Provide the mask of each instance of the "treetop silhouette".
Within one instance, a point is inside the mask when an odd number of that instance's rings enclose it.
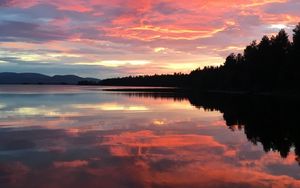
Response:
[[[226,59],[223,65],[215,67],[211,66],[207,66],[203,68],[199,68],[190,72],[190,74],[186,74],[178,73],[165,75],[139,76],[134,77],[132,76],[120,78],[115,78],[103,80],[100,84],[105,85],[117,85],[140,86],[166,86],[190,88],[196,90],[215,90],[238,91],[263,92],[286,91],[300,91],[300,76],[299,72],[300,68],[300,22],[293,31],[293,41],[291,42],[288,35],[284,29],[280,30],[276,36],[269,37],[265,35],[259,42],[253,41],[247,46],[245,48],[242,54],[231,53]]]

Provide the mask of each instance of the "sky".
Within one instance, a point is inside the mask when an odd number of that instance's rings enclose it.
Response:
[[[33,72],[51,75],[60,74],[74,74],[87,77],[107,78],[119,76],[181,72],[187,73],[196,68],[210,65],[215,66],[222,64],[227,55],[232,52],[242,52],[243,48],[253,40],[259,40],[264,35],[274,35],[281,29],[286,29],[291,36],[293,27],[300,21],[300,0],[294,0],[74,0],[70,1],[54,0],[0,0],[0,72]]]

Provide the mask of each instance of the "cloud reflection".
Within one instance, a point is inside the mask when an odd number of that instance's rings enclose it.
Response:
[[[74,108],[81,109],[101,110],[106,111],[146,111],[150,109],[145,106],[129,105],[128,106],[126,105],[114,103],[103,103],[101,104],[79,104],[73,105]]]
[[[141,98],[137,96],[118,95],[106,94],[97,90],[86,92],[82,87],[80,92],[69,94],[24,94],[12,95],[0,94],[0,101],[6,106],[0,111],[5,113],[14,112],[9,116],[0,118],[0,186],[9,188],[34,187],[44,187],[57,188],[72,187],[76,188],[85,187],[198,187],[214,188],[219,187],[289,187],[296,188],[300,186],[300,179],[299,166],[295,160],[296,156],[295,151],[291,151],[285,160],[278,152],[274,151],[265,152],[262,144],[258,142],[254,145],[248,141],[242,129],[238,129],[234,132],[227,127],[222,113],[213,109],[207,110],[194,108],[185,100],[174,100],[174,98]],[[58,113],[52,116],[51,112]]]

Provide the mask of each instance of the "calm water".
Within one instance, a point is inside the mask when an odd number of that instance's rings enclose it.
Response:
[[[271,101],[243,100],[216,97],[190,96],[170,94],[132,93],[118,93],[103,91],[101,87],[50,86],[0,86],[0,188],[32,188],[59,188],[130,187],[281,187],[300,187],[300,168],[298,164],[299,142],[300,133],[298,123],[297,109],[289,104]]]

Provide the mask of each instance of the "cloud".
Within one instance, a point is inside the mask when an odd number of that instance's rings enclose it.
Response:
[[[90,67],[97,68],[99,73],[108,68],[112,70],[109,77],[116,75],[166,73],[183,71],[188,72],[193,67],[208,65],[219,65],[230,52],[242,52],[241,48],[253,40],[259,39],[265,34],[271,35],[280,28],[274,26],[285,25],[291,33],[291,27],[300,20],[300,16],[297,10],[299,3],[295,0],[246,0],[214,1],[192,0],[187,3],[179,0],[138,1],[122,0],[88,0],[66,1],[54,0],[50,1],[42,0],[3,0],[0,5],[1,9],[0,16],[0,36],[1,50],[8,52],[7,57],[11,57],[11,52],[18,52],[14,57],[22,60],[21,56],[40,57],[35,59],[42,63],[47,62],[55,64],[59,62],[64,65],[71,65],[77,69],[84,67]],[[54,59],[46,54],[54,53],[59,54],[75,54],[79,57],[59,56]],[[143,68],[137,63],[123,63],[128,61],[135,62],[143,60],[148,62]],[[7,71],[9,67],[2,66]],[[41,72],[37,67],[35,70]],[[92,76],[97,71],[93,71]],[[187,68],[183,68],[185,64]]]
[[[103,60],[105,61],[95,62],[82,62],[76,63],[74,64],[83,65],[100,65],[108,67],[117,67],[127,65],[138,65],[136,66],[146,65],[150,63],[149,61],[145,60]]]
[[[22,22],[16,21],[2,21],[0,24],[0,29],[1,31],[0,36],[0,40],[5,41],[17,41],[38,42],[44,42],[54,40],[63,40],[69,37],[64,33],[65,32],[54,30],[47,30],[41,29],[39,25],[31,23]]]
[[[53,163],[54,167],[59,168],[75,168],[82,167],[88,165],[88,161],[80,160],[76,160],[72,161],[56,161]]]
[[[153,11],[156,11],[162,14],[169,15],[174,14],[178,14],[191,13],[193,13],[188,10],[183,8],[174,6],[171,2],[160,2],[156,4],[153,7]]]
[[[0,1],[0,7],[4,7],[8,6],[11,0],[4,0]]]
[[[280,14],[295,15],[300,16],[299,10],[300,8],[300,2],[296,0],[288,0],[287,2],[281,3],[283,2],[273,3],[268,5],[264,8],[267,13],[272,14]]]

